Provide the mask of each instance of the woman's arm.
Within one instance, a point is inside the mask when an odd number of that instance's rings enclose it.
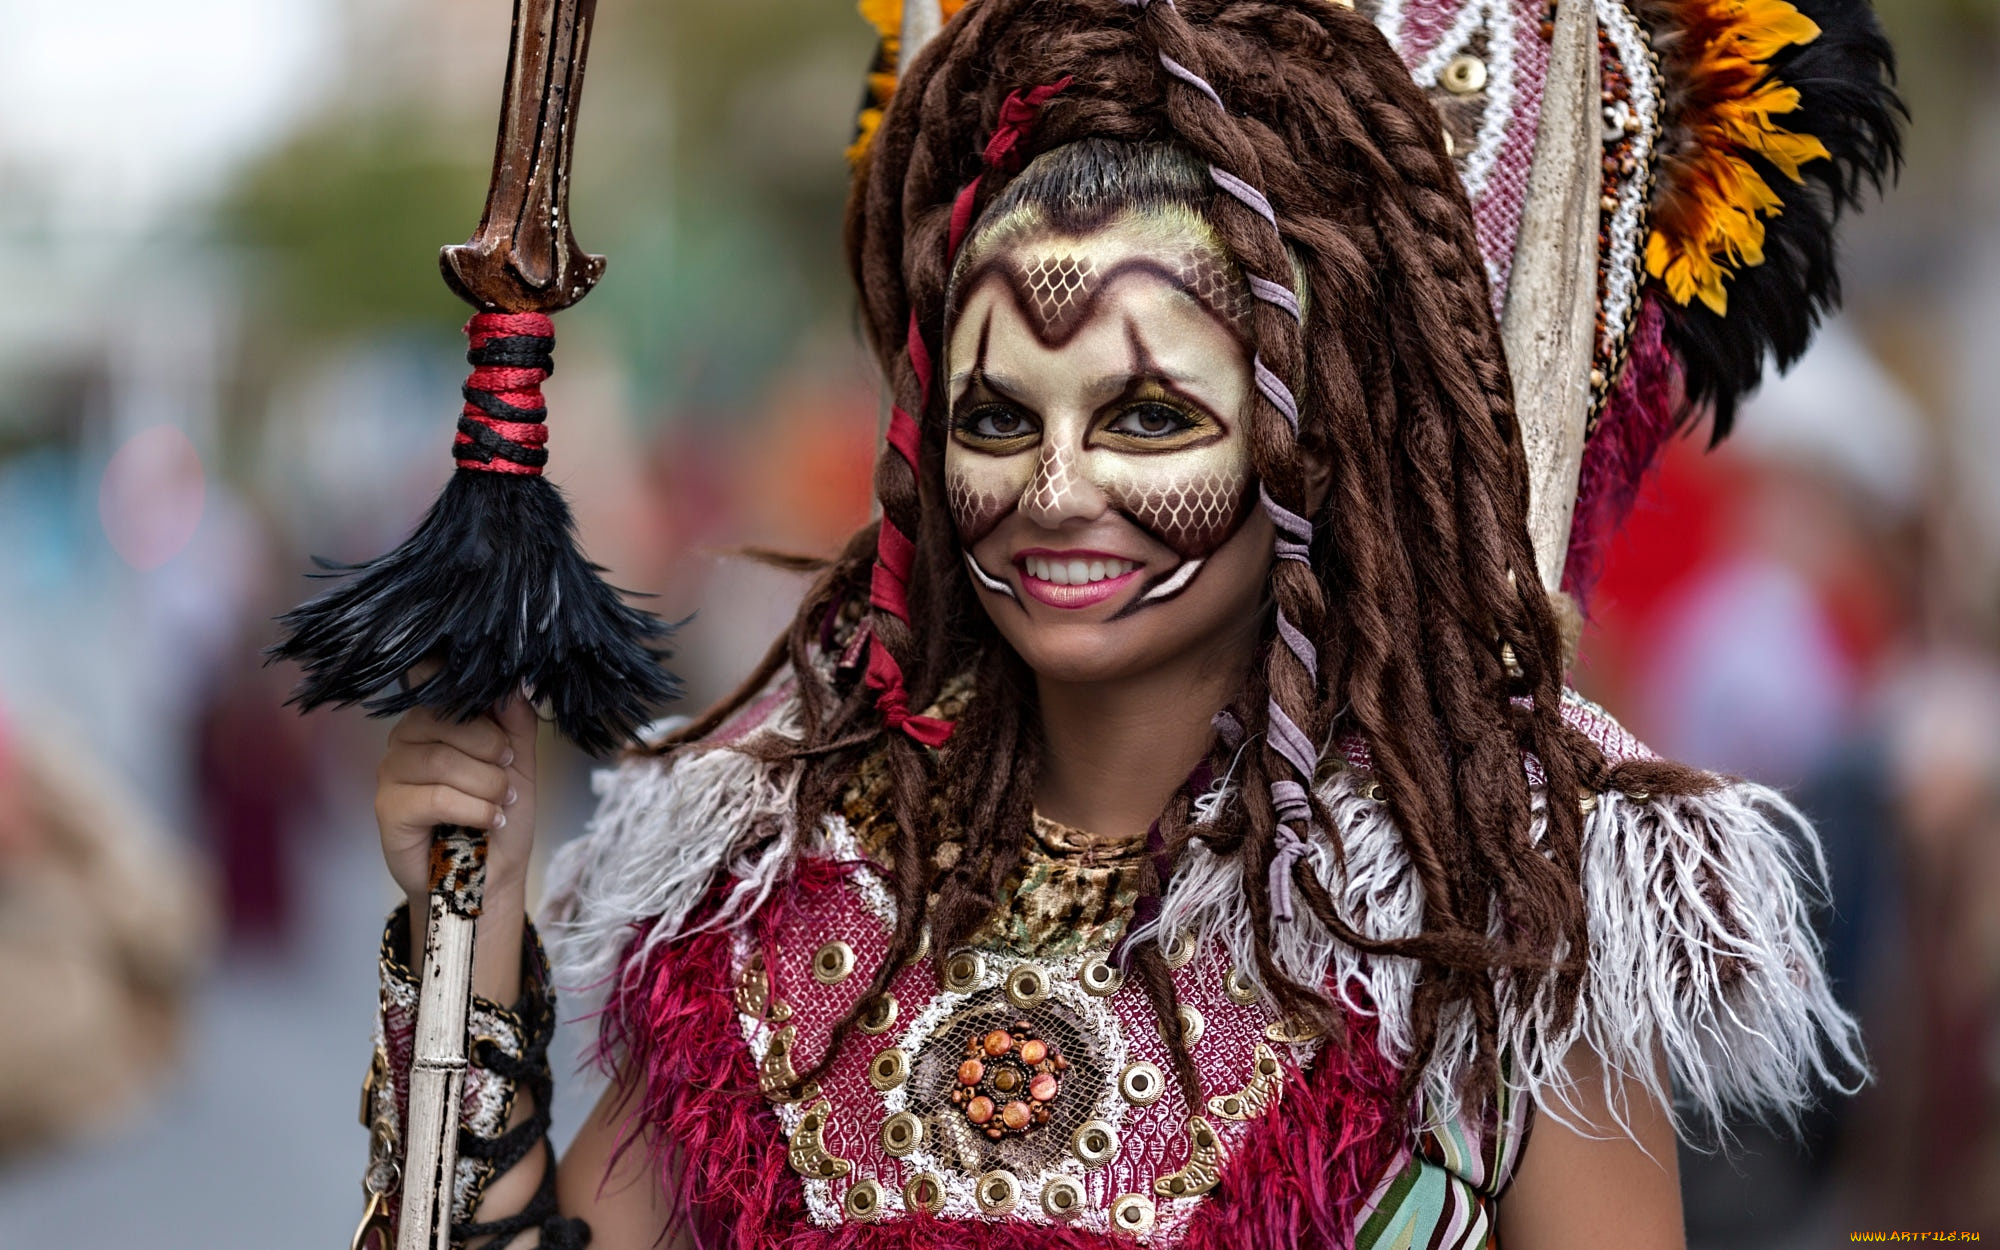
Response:
[[[670,1211],[650,1154],[641,1144],[616,1157],[624,1110],[634,1089],[622,1081],[606,1090],[557,1166],[557,1206],[562,1215],[583,1219],[591,1228],[590,1250],[685,1250],[690,1244],[683,1235],[663,1243],[659,1238]],[[525,1208],[541,1181],[546,1155],[537,1149],[489,1184],[476,1218],[493,1220]],[[516,1238],[509,1250],[529,1250],[540,1245],[540,1233],[532,1229]],[[532,1111],[517,1106],[514,1124],[525,1120]],[[469,1243],[477,1250],[487,1239]]]
[[[640,1142],[613,1161],[620,1139],[621,1125],[636,1089],[628,1080],[607,1088],[559,1164],[557,1190],[562,1213],[584,1219],[592,1229],[591,1250],[683,1250],[691,1244],[683,1233],[663,1243],[659,1237],[668,1220],[669,1205],[650,1151]]]
[[[1602,1062],[1588,1046],[1580,1043],[1567,1066],[1576,1086],[1575,1113],[1565,1116],[1579,1127],[1567,1127],[1545,1114],[1537,1114],[1516,1177],[1498,1203],[1499,1242],[1510,1250],[1595,1250],[1614,1245],[1624,1250],[1685,1250],[1674,1125],[1667,1110],[1634,1080],[1622,1087],[1631,1134],[1614,1124],[1605,1099]]]
[[[514,1003],[521,993],[526,878],[534,831],[536,720],[526,700],[514,699],[492,716],[456,724],[420,707],[404,715],[393,730],[379,774],[376,805],[385,858],[393,876],[410,897],[413,918],[425,915],[431,826],[443,822],[490,828],[485,910],[476,929],[473,987],[478,996],[502,1004]],[[616,1169],[609,1171],[631,1085],[618,1083],[605,1093],[556,1169],[558,1210],[591,1225],[593,1250],[655,1250],[669,1210],[647,1151],[636,1147],[618,1159]],[[542,1181],[547,1151],[538,1147],[488,1182],[473,1217],[490,1222],[526,1209]],[[507,1127],[525,1123],[535,1112],[533,1092],[521,1089]],[[510,1250],[527,1250],[540,1244],[540,1233],[530,1230],[513,1239]],[[421,948],[404,953],[404,963],[413,967]],[[470,1250],[482,1250],[491,1238],[470,1241]],[[665,1250],[681,1250],[678,1239]]]

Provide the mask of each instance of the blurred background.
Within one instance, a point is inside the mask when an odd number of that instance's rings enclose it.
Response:
[[[0,1207],[0,1246],[266,1247],[343,1244],[357,1218],[366,1139],[354,1116],[368,1051],[378,927],[392,903],[369,808],[384,728],[349,712],[301,718],[280,706],[293,674],[259,666],[276,614],[305,596],[308,556],[365,559],[402,538],[447,476],[466,313],[435,276],[436,248],[469,235],[483,198],[508,27],[502,0],[102,0],[89,6],[0,1],[0,441]],[[2000,1230],[2000,413],[2000,5],[1993,0],[1900,0],[1885,7],[1915,122],[1901,187],[1846,230],[1847,311],[1792,376],[1768,384],[1722,451],[1683,440],[1645,491],[1592,603],[1578,683],[1663,754],[1787,786],[1822,823],[1835,891],[1823,933],[1841,996],[1864,1017],[1879,1081],[1783,1138],[1744,1124],[1734,1153],[1685,1155],[1689,1229],[1697,1247],[1818,1247],[1860,1228]],[[837,250],[847,142],[873,37],[848,0],[602,0],[572,196],[580,241],[612,260],[599,292],[562,320],[561,370],[550,383],[557,480],[569,483],[588,552],[684,626],[676,665],[697,704],[726,688],[788,617],[798,581],[729,556],[748,542],[823,554],[866,518],[878,405]],[[547,841],[574,833],[588,812],[588,760],[554,747],[544,753]],[[573,1081],[557,1109],[558,1136],[572,1132],[589,1092]]]

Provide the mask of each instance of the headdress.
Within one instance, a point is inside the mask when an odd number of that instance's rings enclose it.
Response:
[[[1801,357],[1820,319],[1839,299],[1833,230],[1839,216],[1899,166],[1901,104],[1892,90],[1893,56],[1867,0],[1350,0],[1381,29],[1436,105],[1447,145],[1469,197],[1496,313],[1502,320],[1533,484],[1530,516],[1544,581],[1581,594],[1595,579],[1604,545],[1669,436],[1709,413],[1714,440],[1729,433],[1740,400],[1757,386],[1767,360],[1784,369]],[[881,34],[849,156],[861,162],[900,73],[968,0],[861,0],[860,10]]]

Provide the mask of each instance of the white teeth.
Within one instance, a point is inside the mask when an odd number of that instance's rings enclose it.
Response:
[[[1053,561],[1039,557],[1028,557],[1022,560],[1022,566],[1028,577],[1056,585],[1082,585],[1119,577],[1131,572],[1138,566],[1134,562],[1114,559]]]

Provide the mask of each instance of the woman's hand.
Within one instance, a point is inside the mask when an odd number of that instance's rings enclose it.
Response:
[[[394,880],[411,900],[413,934],[421,931],[427,911],[432,827],[450,823],[488,831],[485,909],[479,921],[475,958],[474,992],[502,1004],[512,1003],[519,992],[519,959],[527,874],[534,833],[536,715],[526,699],[516,696],[490,714],[459,725],[422,706],[407,712],[390,732],[388,750],[378,770],[376,813],[385,859]]]

